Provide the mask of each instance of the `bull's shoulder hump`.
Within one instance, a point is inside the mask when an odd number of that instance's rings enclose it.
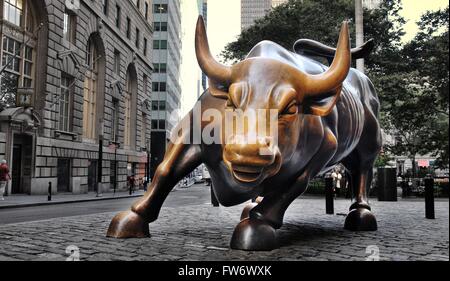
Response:
[[[296,68],[306,73],[311,74],[319,74],[324,72],[326,68],[323,64],[305,56],[298,54],[294,53],[290,51],[278,44],[272,41],[264,40],[255,45],[249,53],[246,58],[268,58],[280,61]]]

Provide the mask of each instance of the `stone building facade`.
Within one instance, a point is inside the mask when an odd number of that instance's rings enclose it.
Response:
[[[287,0],[241,0],[241,30],[247,29],[249,27],[254,24],[255,21],[263,17],[273,8],[277,6],[287,2]]]
[[[1,28],[1,102],[7,107],[0,114],[0,158],[8,161],[13,179],[8,188],[8,194],[46,194],[50,182],[54,192],[83,193],[96,190],[98,180],[101,176],[101,190],[105,192],[127,188],[127,176],[133,174],[137,177],[144,177],[147,163],[147,153],[150,149],[152,48],[153,34],[151,0],[0,0]],[[15,105],[11,100],[14,96],[18,99]]]

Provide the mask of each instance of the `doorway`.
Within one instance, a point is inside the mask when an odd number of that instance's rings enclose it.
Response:
[[[29,135],[21,134],[17,134],[19,135],[14,135],[13,142],[12,158],[11,163],[12,163],[10,172],[12,179],[11,194],[30,194],[31,190],[32,165],[33,161],[33,137]]]
[[[90,160],[89,166],[88,169],[88,190],[89,192],[93,192],[96,191],[97,173],[97,161],[95,160]]]
[[[71,178],[71,163],[70,159],[63,158],[59,158],[57,162],[58,167],[57,168],[57,189],[58,193],[64,193],[71,192],[70,180]]]

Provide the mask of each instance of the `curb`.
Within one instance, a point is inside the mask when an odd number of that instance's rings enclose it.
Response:
[[[30,207],[42,206],[51,205],[59,205],[64,204],[79,203],[96,201],[100,201],[113,200],[120,199],[137,198],[142,196],[145,194],[140,194],[142,195],[135,195],[116,197],[99,197],[88,199],[73,200],[59,201],[42,202],[34,203],[29,203],[14,205],[0,206],[0,210],[5,209],[12,209]]]

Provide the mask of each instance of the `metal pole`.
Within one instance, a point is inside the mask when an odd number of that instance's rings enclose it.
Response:
[[[115,167],[114,172],[115,174],[114,179],[115,177],[113,193],[115,196],[117,185],[117,180],[118,182],[117,175],[117,144],[114,144],[115,149],[114,158],[114,169]]]
[[[326,207],[326,214],[330,214],[330,215],[334,214],[334,203],[333,184],[333,178],[330,176],[332,175],[327,174],[325,177],[325,187]]]
[[[435,219],[435,214],[434,193],[434,180],[429,174],[425,179],[425,208],[426,218],[429,219]]]
[[[362,0],[355,0],[355,17],[356,37],[356,46],[360,46],[365,43],[364,42],[364,37],[363,16],[363,7]],[[358,59],[356,62],[358,70],[364,73],[365,69],[364,68],[364,59]]]
[[[99,135],[99,153],[98,164],[97,183],[97,192],[96,197],[101,197],[102,195],[100,190],[102,186],[102,174],[103,150],[103,136],[101,135]]]

